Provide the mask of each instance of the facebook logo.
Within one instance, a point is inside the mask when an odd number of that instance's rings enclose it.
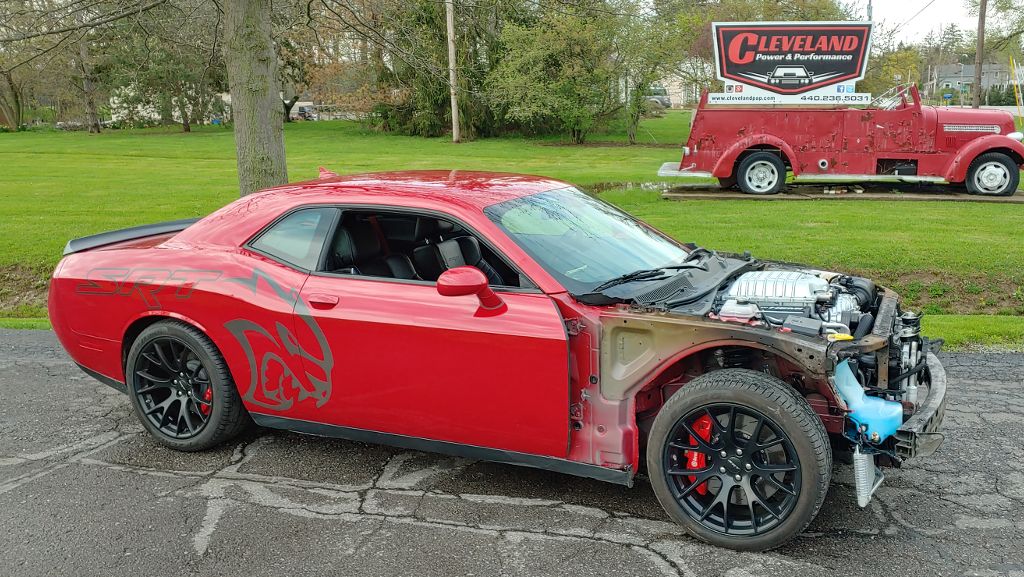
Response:
[[[837,92],[840,93],[844,93],[846,87],[842,85],[838,85],[837,88]]]

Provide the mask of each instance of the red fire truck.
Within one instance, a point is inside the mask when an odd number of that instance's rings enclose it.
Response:
[[[1013,117],[1006,111],[924,106],[916,86],[900,86],[878,97],[867,108],[831,107],[815,103],[816,107],[761,107],[709,106],[706,92],[693,116],[691,131],[680,163],[666,163],[659,172],[659,176],[716,177],[723,188],[738,186],[744,193],[764,195],[778,193],[785,184],[787,172],[792,172],[794,182],[896,181],[964,185],[971,194],[1009,196],[1017,190],[1024,158],[1024,135],[1015,128]]]

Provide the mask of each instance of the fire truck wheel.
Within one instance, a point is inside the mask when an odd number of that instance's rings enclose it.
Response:
[[[990,152],[981,155],[972,162],[968,170],[965,184],[969,193],[980,195],[1003,196],[1011,196],[1016,192],[1020,179],[1020,170],[1016,163],[1004,153]]]
[[[736,172],[738,184],[742,192],[749,194],[765,195],[776,194],[782,189],[786,176],[786,168],[781,158],[778,154],[770,152],[754,152],[743,159],[740,163]]]

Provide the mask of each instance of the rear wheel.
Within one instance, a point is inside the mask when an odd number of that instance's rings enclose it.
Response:
[[[689,383],[667,401],[653,423],[648,442],[647,462],[654,491],[667,513],[697,538],[716,545],[735,549],[759,551],[778,547],[802,532],[818,512],[828,488],[832,464],[828,437],[820,419],[801,396],[783,382],[763,373],[741,369],[728,369],[705,374]]]
[[[126,362],[126,381],[133,408],[145,428],[162,444],[183,451],[197,451],[209,448],[231,439],[244,429],[251,421],[242,404],[223,357],[208,337],[196,328],[179,321],[160,321],[146,328],[133,343]]]
[[[980,195],[1003,196],[1011,196],[1016,192],[1020,179],[1020,168],[1010,157],[1001,153],[992,152],[983,154],[974,160],[969,167],[965,183],[969,193]]]
[[[780,156],[774,152],[760,151],[748,155],[740,162],[736,172],[737,182],[742,192],[749,194],[766,195],[776,194],[781,190],[785,182],[786,174],[786,168]]]

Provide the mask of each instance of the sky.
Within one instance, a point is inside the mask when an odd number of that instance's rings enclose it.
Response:
[[[965,0],[873,0],[874,21],[883,23],[888,27],[896,26],[906,22],[897,32],[897,39],[908,43],[923,39],[930,32],[939,29],[949,23],[955,23],[966,30],[976,28],[977,17],[971,15]],[[868,0],[853,0],[850,4],[859,11],[862,18],[866,18]],[[923,11],[917,14],[923,7]]]

